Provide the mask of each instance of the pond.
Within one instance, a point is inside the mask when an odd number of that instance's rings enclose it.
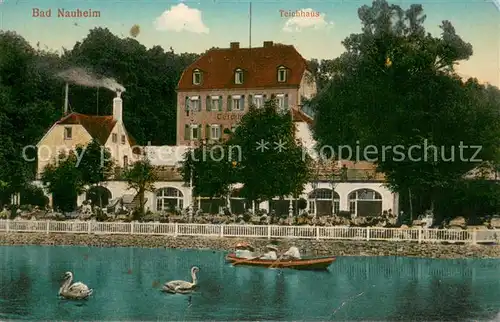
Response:
[[[339,257],[326,272],[313,272],[245,267],[232,267],[224,262],[224,253],[206,250],[189,250],[44,246],[2,246],[0,250],[0,319],[59,320],[273,320],[382,320],[386,321],[417,320],[423,321],[436,320],[478,320],[491,321],[500,317],[500,260],[446,260],[385,257]],[[64,271],[73,271],[76,281],[82,281],[95,290],[90,300],[77,302],[58,299],[57,294]],[[194,265],[199,266],[199,288],[192,296],[163,294],[159,289],[164,282],[175,279],[190,280],[190,268]]]

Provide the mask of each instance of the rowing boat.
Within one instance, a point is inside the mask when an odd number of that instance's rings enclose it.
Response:
[[[336,258],[334,257],[307,258],[298,260],[282,259],[275,260],[259,259],[247,259],[236,257],[235,253],[231,253],[226,256],[226,261],[234,265],[243,265],[252,266],[280,268],[287,268],[301,270],[326,270],[334,262]]]

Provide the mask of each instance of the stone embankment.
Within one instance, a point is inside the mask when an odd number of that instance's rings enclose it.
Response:
[[[270,241],[265,239],[221,238],[191,237],[175,237],[144,235],[91,235],[27,233],[0,233],[0,245],[69,245],[107,247],[134,247],[157,248],[198,249],[208,249],[226,251],[232,250],[235,244],[242,241],[249,241],[258,249],[262,250]],[[363,256],[398,256],[436,258],[500,258],[500,245],[472,245],[411,243],[410,242],[351,241],[315,240],[295,240],[296,246],[307,255]],[[284,239],[277,240],[279,247],[282,251],[286,250],[293,241]]]

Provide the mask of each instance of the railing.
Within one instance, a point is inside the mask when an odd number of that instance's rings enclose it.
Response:
[[[48,233],[97,234],[111,235],[116,234],[149,235],[178,236],[268,238],[287,238],[328,240],[405,241],[439,243],[445,242],[454,243],[466,243],[471,244],[500,242],[500,230],[457,230],[435,229],[409,228],[355,227],[339,226],[328,227],[310,226],[234,225],[194,224],[160,223],[140,223],[136,222],[126,223],[86,221],[55,221],[15,220],[0,220],[0,232],[29,232]]]

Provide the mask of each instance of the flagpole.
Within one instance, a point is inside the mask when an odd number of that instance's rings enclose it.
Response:
[[[252,26],[252,3],[250,0],[249,5],[249,48],[253,47],[252,46],[251,32]]]

